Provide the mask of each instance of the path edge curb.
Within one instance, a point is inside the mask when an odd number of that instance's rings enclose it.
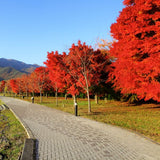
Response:
[[[38,160],[37,153],[37,140],[35,139],[29,138],[28,137],[25,141],[23,150],[21,156],[20,155],[19,160]]]

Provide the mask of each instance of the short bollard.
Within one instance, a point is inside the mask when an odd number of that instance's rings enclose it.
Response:
[[[78,106],[76,102],[75,105],[75,116],[78,116]]]
[[[32,103],[34,103],[34,97],[31,97]]]

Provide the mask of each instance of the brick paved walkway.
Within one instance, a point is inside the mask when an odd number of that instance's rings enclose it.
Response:
[[[0,99],[14,111],[16,115],[20,118],[22,122],[26,124],[31,131],[29,136],[34,136],[39,141],[38,148],[38,152],[39,160],[160,160],[160,145],[154,143],[136,134],[120,128],[86,119],[81,117],[76,117],[72,115],[53,109],[43,106],[26,102],[20,100],[4,97],[0,97]]]

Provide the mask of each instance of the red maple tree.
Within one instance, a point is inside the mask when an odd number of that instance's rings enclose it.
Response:
[[[22,82],[23,88],[23,93],[27,94],[26,95],[26,97],[28,97],[29,89],[29,75],[23,74],[25,75],[23,75],[20,77]]]
[[[57,106],[58,104],[58,92],[62,91],[66,84],[65,82],[65,78],[64,78],[66,73],[63,66],[64,64],[63,60],[66,55],[65,53],[61,54],[58,53],[58,51],[55,52],[51,51],[53,52],[48,52],[47,58],[46,62],[43,63],[46,65],[49,72],[49,77],[52,83],[53,87],[55,91],[56,103]]]
[[[12,79],[10,80],[10,84],[12,91],[16,94],[20,93],[19,92],[18,83],[17,85],[17,80],[16,79]]]
[[[160,0],[124,0],[124,5],[127,5],[122,11],[117,19],[116,23],[112,24],[111,28],[111,32],[113,36],[117,41],[114,42],[110,50],[112,56],[113,56],[117,59],[113,63],[114,68],[110,75],[117,89],[120,89],[123,94],[127,93],[136,94],[138,95],[139,99],[143,99],[147,100],[152,99],[160,101],[160,40]]]
[[[72,80],[72,82],[71,86],[72,92],[75,92],[78,86],[79,87],[83,90],[83,93],[85,91],[87,95],[88,99],[88,113],[92,112],[91,111],[90,94],[90,87],[94,85],[98,84],[99,81],[101,76],[101,72],[104,68],[104,67],[108,62],[108,57],[103,54],[102,54],[100,50],[96,50],[96,51],[90,46],[89,46],[84,43],[82,44],[79,40],[77,45],[73,44],[71,48],[68,50],[70,51],[67,57],[66,56],[66,61],[67,71],[66,69],[67,74],[69,74]]]
[[[42,92],[43,94],[45,87],[46,89],[46,85],[47,87],[49,82],[50,84],[48,73],[48,69],[45,68],[47,67],[39,67],[35,69],[34,74],[35,72],[35,77],[37,89],[36,89],[40,94],[40,103],[42,103]]]
[[[35,93],[38,93],[38,88],[36,80],[37,80],[37,77],[35,72],[32,72],[29,76],[29,92],[32,93],[33,98],[35,95]]]
[[[74,106],[76,102],[77,104],[77,96],[81,93],[79,92],[83,93],[85,92],[81,87],[80,88],[78,84],[77,86],[77,82],[74,77],[70,71],[69,67],[70,65],[66,62],[68,62],[68,58],[67,56],[65,60],[66,64],[64,70],[65,70],[67,74],[66,75],[64,78],[65,78],[66,83],[66,87],[67,93],[72,95],[73,99],[73,104]]]

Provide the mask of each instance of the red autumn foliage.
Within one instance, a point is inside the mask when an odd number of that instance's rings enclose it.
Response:
[[[64,61],[63,63],[64,58],[66,55],[64,52],[63,55],[59,54],[57,50],[56,52],[51,51],[53,52],[48,53],[47,58],[48,58],[46,62],[43,63],[47,66],[47,67],[49,71],[49,77],[52,82],[54,88],[56,92],[62,91],[66,84],[64,79],[65,75],[66,74],[64,68],[63,70]]]
[[[29,75],[23,75],[19,78],[21,78],[23,89],[22,87],[24,94],[25,92],[27,97],[28,96],[29,88]]]
[[[48,85],[50,82],[48,74],[49,74],[48,69],[45,67],[38,67],[40,68],[36,68],[34,72],[35,73],[35,77],[38,89],[37,87],[36,91],[37,90],[40,92],[44,91],[46,87],[47,89]]]
[[[42,93],[46,93],[50,91],[48,90],[52,90],[51,83],[51,82],[48,75],[48,69],[44,67],[40,67],[36,69],[29,75],[22,75],[21,77],[14,79],[9,80],[9,85],[7,81],[6,88],[8,93],[12,91],[17,94],[22,95],[25,93],[27,97],[29,93],[32,93],[32,96],[34,96],[35,93],[40,93],[40,96],[42,96]],[[42,102],[42,99],[41,100]]]
[[[39,78],[39,82],[38,83],[40,84],[38,84],[40,88],[42,88],[43,93],[44,92],[48,92],[52,90],[53,90],[53,89],[50,78],[49,77],[49,72],[48,68],[44,67],[40,67],[36,69],[35,68],[35,73],[36,71],[38,78],[39,76],[38,80]]]
[[[13,92],[17,94],[19,92],[18,83],[17,85],[17,80],[15,79],[11,79],[10,81],[10,85],[12,89]]]
[[[48,74],[49,74],[48,69],[45,67],[38,67],[40,68],[36,68],[34,72],[34,78],[36,83],[35,83],[36,85],[34,86],[38,88],[35,88],[38,93],[40,93],[40,102],[42,102],[42,93],[45,93],[43,92],[47,89],[46,88],[48,89],[49,85],[51,82],[50,82]]]
[[[38,90],[38,86],[36,80],[37,80],[36,73],[34,72],[32,72],[29,77],[29,92],[32,93],[33,98],[34,97],[34,93],[39,93]]]
[[[70,87],[68,88],[69,92],[73,95],[80,90],[78,90],[76,89],[78,89],[79,86],[81,89],[81,91],[86,92],[88,99],[88,112],[91,112],[91,108],[89,96],[90,96],[90,87],[94,85],[97,85],[100,79],[102,71],[105,67],[108,61],[108,57],[106,55],[102,54],[100,50],[98,50],[94,51],[92,47],[85,44],[86,43],[81,44],[81,40],[80,42],[79,40],[77,45],[73,44],[71,48],[68,50],[70,51],[68,55],[65,60],[65,62],[67,69],[67,75],[68,73],[70,77],[69,79],[70,83]]]
[[[63,70],[64,66],[64,58],[66,55],[64,52],[63,55],[59,54],[57,50],[56,52],[51,51],[53,52],[48,53],[47,58],[48,58],[46,62],[43,63],[46,65],[49,72],[49,77],[51,81],[51,83],[55,91],[56,103],[57,106],[58,104],[58,92],[60,92],[64,91],[64,89],[66,85],[65,80],[65,76],[66,74],[64,68]]]
[[[66,85],[67,93],[71,94],[73,96],[79,95],[80,92],[84,92],[84,90],[82,90],[78,85],[77,87],[76,82],[72,75],[68,74],[66,74],[65,78],[64,76],[66,83]],[[65,71],[68,73],[69,72],[69,68]],[[67,65],[66,66],[67,68]]]
[[[117,41],[113,43],[113,45],[110,50],[112,57],[113,55],[116,59],[113,65],[114,69],[110,75],[117,89],[120,89],[123,94],[127,93],[136,94],[138,95],[139,99],[143,99],[147,100],[152,99],[160,101],[160,40],[160,0],[124,0],[124,3],[126,6],[122,11],[117,19],[116,23],[112,24],[111,28],[111,32],[113,36]]]

